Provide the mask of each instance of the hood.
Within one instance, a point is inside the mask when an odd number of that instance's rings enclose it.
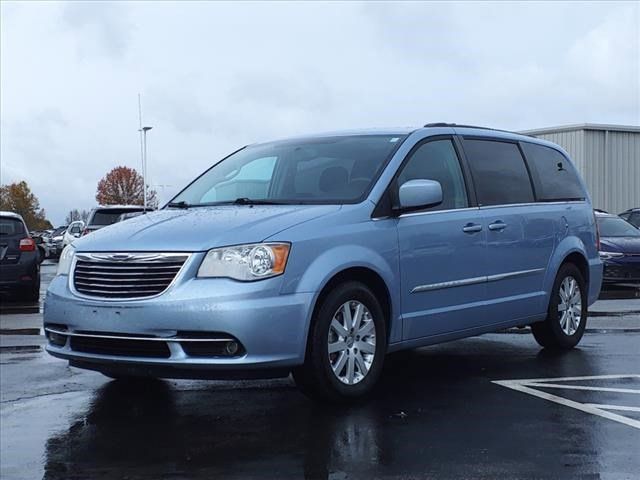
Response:
[[[627,254],[640,254],[640,237],[601,237],[600,242],[601,246],[600,250],[602,251],[626,253]]]
[[[259,242],[281,231],[340,209],[338,205],[226,205],[185,209],[164,209],[129,219],[97,230],[75,241],[74,245],[78,251],[92,252],[103,251],[204,251],[215,247],[246,243]]]

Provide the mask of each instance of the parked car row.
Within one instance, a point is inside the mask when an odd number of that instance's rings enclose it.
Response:
[[[37,301],[39,296],[40,282],[40,263],[47,258],[58,258],[66,247],[82,236],[110,224],[123,221],[146,212],[142,206],[107,206],[94,208],[91,213],[87,225],[82,221],[76,221],[48,230],[39,230],[29,232],[23,219],[18,213],[0,211],[0,292],[28,301]]]
[[[37,243],[43,258],[55,258],[59,257],[64,247],[74,242],[76,239],[88,234],[105,226],[132,218],[145,212],[144,207],[132,205],[116,205],[114,206],[100,206],[95,208],[91,211],[86,224],[80,220],[72,222],[68,225],[63,225],[51,230],[32,231],[31,235]],[[148,207],[145,211],[152,211]]]

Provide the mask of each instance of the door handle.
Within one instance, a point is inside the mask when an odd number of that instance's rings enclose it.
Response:
[[[462,228],[463,232],[468,233],[476,233],[481,231],[482,229],[482,225],[478,224],[468,223]]]
[[[500,231],[506,228],[507,226],[507,224],[499,220],[493,223],[488,226],[489,230],[494,231]]]

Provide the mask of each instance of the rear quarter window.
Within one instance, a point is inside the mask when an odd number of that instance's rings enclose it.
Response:
[[[577,173],[571,162],[558,151],[546,146],[523,142],[522,147],[531,171],[538,199],[540,201],[584,200],[586,196]]]

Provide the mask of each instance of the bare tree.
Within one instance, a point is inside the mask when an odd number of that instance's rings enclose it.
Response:
[[[89,215],[89,211],[85,210],[71,209],[64,220],[68,226],[72,222],[81,220],[86,223]]]

